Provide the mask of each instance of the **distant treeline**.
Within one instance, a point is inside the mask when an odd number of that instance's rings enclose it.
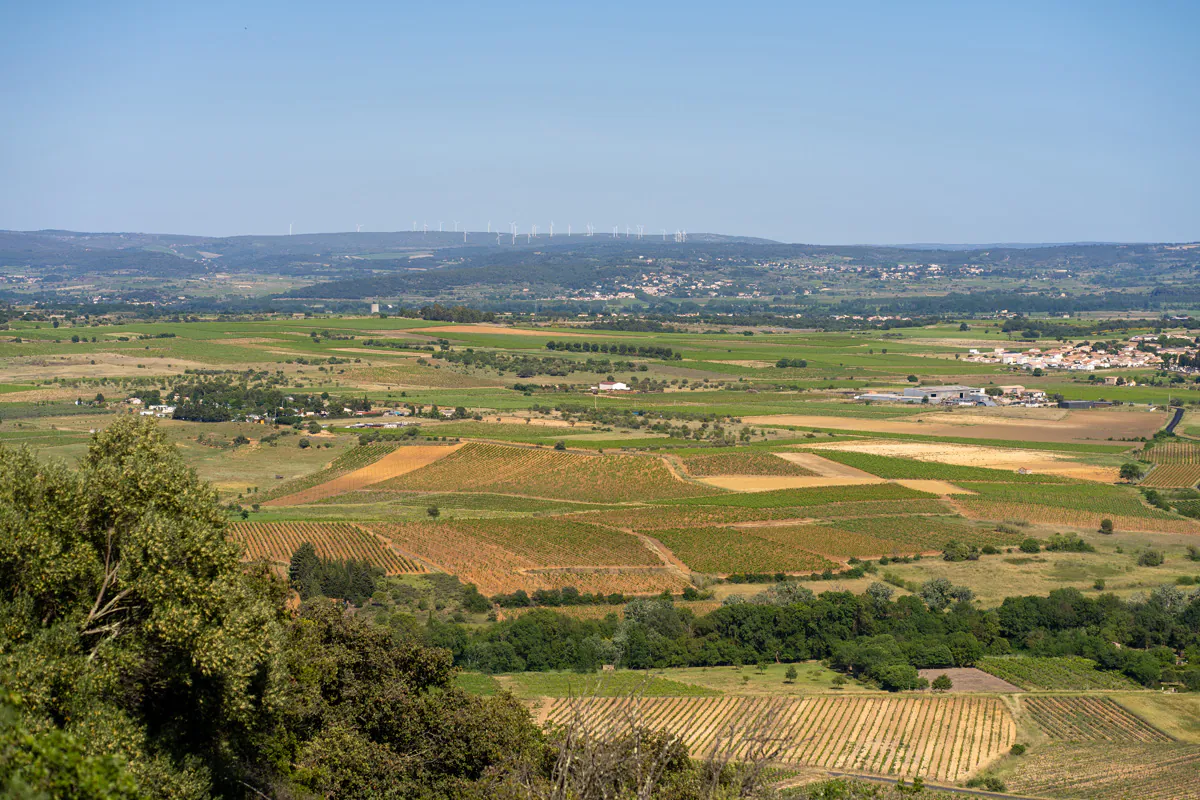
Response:
[[[552,341],[546,342],[546,348],[553,351],[576,352],[592,352],[609,353],[619,355],[640,356],[666,360],[681,360],[682,356],[669,347],[642,345],[635,345],[623,343],[605,343],[570,341]]]

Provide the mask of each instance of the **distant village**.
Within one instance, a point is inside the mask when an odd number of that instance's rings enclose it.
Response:
[[[1162,369],[1189,374],[1200,374],[1200,350],[1195,339],[1180,337],[1170,337],[1164,334],[1145,334],[1133,336],[1125,343],[1105,342],[1066,344],[1045,349],[1034,347],[1021,351],[1010,351],[1004,347],[997,347],[989,351],[971,348],[965,360],[974,363],[988,363],[1019,366],[1029,370],[1059,370],[1088,372],[1106,369]]]

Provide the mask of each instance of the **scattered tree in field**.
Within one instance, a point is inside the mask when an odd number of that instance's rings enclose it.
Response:
[[[952,679],[947,674],[943,673],[934,679],[931,684],[932,690],[939,693],[950,691],[953,687]]]
[[[798,672],[795,665],[789,665],[785,673],[785,682],[790,683],[794,683],[798,677]]]
[[[1136,464],[1132,462],[1126,462],[1120,467],[1119,474],[1120,479],[1128,482],[1132,482],[1141,478],[1143,473],[1141,468]]]
[[[438,506],[434,505],[430,505],[426,510],[427,515],[432,518],[438,518],[440,515],[440,510]]]
[[[838,689],[842,689],[846,685],[847,681],[845,677],[841,675],[836,675],[831,681],[833,688]]]
[[[1026,744],[1018,743],[1014,743],[1010,749],[1010,754],[1016,756],[1021,756],[1026,752],[1027,748]]]
[[[1138,566],[1154,567],[1162,565],[1166,559],[1163,551],[1151,548],[1147,549],[1140,553],[1137,559]]]
[[[1103,534],[1112,534],[1114,531],[1113,520],[1106,518],[1101,520],[1100,527],[1100,532]]]
[[[1020,552],[1029,553],[1037,553],[1041,551],[1041,543],[1036,538],[1030,537],[1023,540],[1019,545]]]

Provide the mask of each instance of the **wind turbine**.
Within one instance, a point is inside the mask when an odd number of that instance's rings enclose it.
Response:
[[[490,236],[491,233],[491,221],[489,220],[487,224],[487,231]]]
[[[361,232],[362,226],[361,222],[360,224],[356,224],[356,232]]]
[[[571,224],[568,224],[568,238],[570,238],[572,234],[572,229]]]
[[[549,237],[553,239],[554,231],[554,224],[553,220],[550,221],[549,232]]]
[[[510,223],[512,232],[512,239],[511,244],[515,245],[515,241],[517,234],[517,224],[514,222]]]
[[[289,231],[288,235],[291,236],[293,233],[293,227],[294,223],[289,223]]]
[[[666,229],[661,229],[662,233],[662,237],[664,242],[666,241],[666,236],[667,234]]]
[[[416,232],[417,228],[417,223],[414,219],[412,222],[412,232]]]
[[[443,232],[443,222],[439,219],[438,228],[439,233]]]
[[[531,225],[531,234],[528,235],[532,237],[532,238],[536,238],[537,232],[537,226],[538,225],[535,224]]]

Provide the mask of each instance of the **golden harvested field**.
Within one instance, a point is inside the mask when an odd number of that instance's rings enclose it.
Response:
[[[1146,478],[1140,481],[1139,485],[1154,488],[1188,488],[1193,487],[1200,482],[1200,464],[1187,464],[1163,463],[1154,467]]]
[[[402,556],[387,546],[375,535],[352,523],[282,522],[269,523],[249,522],[236,522],[231,525],[231,536],[246,544],[246,558],[251,559],[265,559],[277,565],[289,565],[293,552],[304,542],[312,543],[318,555],[324,558],[351,559],[368,562],[383,569],[390,575],[427,572],[425,568],[416,561]]]
[[[381,485],[380,489],[452,492],[482,492],[590,502],[621,502],[675,498],[718,493],[713,489],[683,481],[675,477],[660,458],[616,455],[592,455],[554,450],[479,443],[469,443],[445,459]]]
[[[582,591],[621,592],[639,594],[681,589],[686,582],[680,573],[664,565],[661,559],[634,536],[609,529],[560,518],[493,519],[371,524],[371,529],[393,541],[402,550],[415,555],[479,587],[484,594],[574,586]]]
[[[794,414],[743,417],[745,424],[769,426],[774,425],[806,427],[822,430],[842,430],[887,433],[904,433],[921,435],[1046,442],[1098,442],[1112,439],[1133,439],[1152,436],[1167,420],[1166,412],[1147,412],[1101,409],[1083,411],[1073,410],[1060,420],[1027,419],[1017,415],[1009,416],[939,412],[903,420],[881,420],[861,418]]]
[[[1200,745],[1165,743],[1146,744],[1124,743],[1119,747],[1093,743],[1052,743],[1036,747],[1017,761],[1015,771],[1004,776],[1008,789],[1016,793],[1047,797],[1086,800],[1200,800]]]
[[[833,770],[955,781],[965,779],[1003,754],[1016,739],[1016,724],[998,698],[958,696],[934,697],[857,696],[837,697],[821,695],[778,701],[745,697],[656,697],[639,700],[645,726],[668,729],[682,737],[694,757],[702,757],[714,747],[718,736],[768,722],[770,734],[785,743],[779,763],[820,767]],[[601,731],[623,718],[629,698],[574,700],[583,711],[583,723]],[[571,700],[557,700],[548,711],[550,722],[565,722],[572,713]]]
[[[1036,473],[1060,475],[1083,479],[1113,482],[1118,477],[1116,468],[1100,467],[1081,463],[1059,454],[1046,451],[953,444],[887,440],[872,440],[813,445],[814,449],[854,452],[889,457],[899,457],[928,462],[1011,470],[1024,469]]]
[[[737,475],[814,476],[818,474],[812,470],[771,453],[743,452],[731,452],[689,456],[681,459],[688,474],[699,477],[722,475]]]
[[[1189,519],[1177,519],[1120,515],[1028,503],[1001,502],[966,498],[955,498],[954,505],[966,517],[970,519],[995,521],[1020,520],[1033,523],[1091,528],[1098,528],[1102,519],[1111,519],[1116,530],[1194,534],[1200,533],[1200,523]]]
[[[385,481],[425,467],[450,455],[464,445],[457,445],[401,446],[374,462],[331,480],[286,496],[267,501],[264,506],[285,506],[312,503]]]
[[[1050,738],[1061,741],[1098,741],[1118,743],[1139,742],[1143,743],[1170,742],[1171,738],[1125,709],[1113,700],[1105,697],[1029,696],[1024,698],[1024,707],[1032,719]]]

